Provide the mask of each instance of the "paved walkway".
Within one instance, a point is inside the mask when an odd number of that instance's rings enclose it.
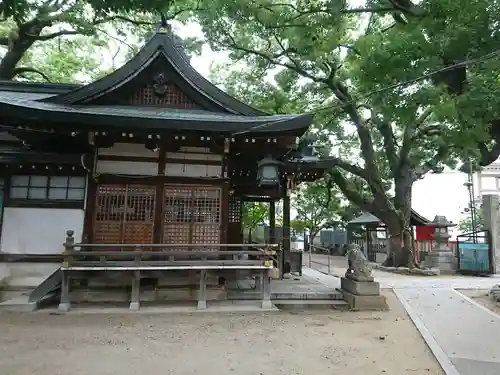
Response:
[[[473,301],[455,289],[489,289],[494,285],[500,283],[500,279],[496,277],[488,278],[464,277],[423,277],[385,274],[381,275],[377,274],[374,278],[380,282],[382,287],[393,289],[439,362],[447,375],[500,375],[500,316]],[[326,274],[310,268],[304,267],[302,273],[330,287],[337,287],[339,278]]]

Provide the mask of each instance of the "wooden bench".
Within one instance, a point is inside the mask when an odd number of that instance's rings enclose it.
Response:
[[[244,244],[98,244],[74,244],[73,233],[68,231],[63,255],[61,295],[59,310],[63,312],[69,311],[71,304],[71,288],[72,276],[78,272],[95,272],[118,271],[132,273],[132,287],[129,310],[138,310],[140,306],[140,293],[141,271],[160,271],[193,270],[200,273],[200,281],[197,302],[197,309],[205,309],[207,305],[206,295],[207,289],[207,272],[215,270],[247,270],[257,275],[258,284],[261,294],[261,302],[262,308],[268,309],[272,307],[270,296],[270,279],[269,270],[273,269],[271,257],[276,254],[277,245],[267,245],[263,250],[255,250],[255,244],[252,250],[207,250],[207,248],[227,248],[246,247]],[[253,260],[239,259],[243,254],[253,258]],[[192,249],[184,251],[167,249],[187,248]],[[122,249],[122,251],[112,250],[102,250],[107,248]],[[150,248],[155,250],[143,250]]]

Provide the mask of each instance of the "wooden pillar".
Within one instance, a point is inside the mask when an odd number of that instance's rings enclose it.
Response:
[[[228,237],[229,215],[228,211],[229,209],[229,198],[230,200],[229,192],[231,187],[229,177],[229,162],[230,142],[229,138],[224,138],[224,147],[223,154],[221,162],[221,177],[229,179],[222,185],[221,210],[221,214],[220,218],[221,222],[220,239],[220,243],[224,244],[228,243]]]
[[[163,229],[163,182],[160,178],[155,185],[155,206],[154,210],[153,243],[162,243]],[[167,146],[165,144],[161,144],[159,150],[158,161],[158,165],[157,176],[165,176]]]
[[[281,277],[283,277],[286,262],[289,261],[290,255],[289,257],[290,247],[290,200],[289,191],[285,188],[285,192],[283,200],[283,217],[282,240],[282,256],[281,273]]]
[[[276,238],[275,211],[275,201],[270,201],[269,204],[269,217],[270,229],[269,227],[270,232],[269,237],[269,243],[271,244],[275,244],[276,242]]]
[[[200,285],[199,289],[198,298],[197,309],[201,310],[207,308],[206,297],[206,270],[201,270],[200,273]]]
[[[94,239],[94,217],[96,208],[97,190],[97,183],[94,178],[97,157],[98,155],[98,148],[94,146],[92,154],[92,163],[87,174],[86,196],[84,218],[84,222],[82,236],[82,243],[93,243]]]

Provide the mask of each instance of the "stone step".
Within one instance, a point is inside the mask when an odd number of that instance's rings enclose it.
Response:
[[[38,309],[55,303],[58,301],[58,297],[56,293],[50,293],[42,298],[41,300],[34,302],[29,302],[29,295],[20,295],[6,300],[0,303],[0,311],[21,312],[26,312],[33,311]]]
[[[286,311],[316,310],[327,310],[331,309],[336,310],[348,310],[349,306],[347,302],[343,300],[273,300],[272,301],[278,309]]]
[[[311,293],[295,292],[275,293],[271,292],[271,299],[276,301],[287,300],[292,300],[301,301],[306,300],[310,301],[319,300],[343,300],[343,296],[341,292],[337,290],[329,292],[317,292]],[[235,289],[228,289],[228,299],[231,300],[259,299],[261,298],[260,292],[256,291],[243,291]]]

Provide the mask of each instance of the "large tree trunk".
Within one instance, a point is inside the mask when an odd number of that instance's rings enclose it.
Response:
[[[0,79],[5,80],[12,80],[16,74],[16,68],[18,64],[22,59],[28,50],[34,44],[36,40],[35,38],[40,36],[42,31],[45,26],[49,26],[51,24],[43,24],[35,19],[20,26],[18,31],[12,30],[9,34],[9,43],[7,51],[0,60]]]
[[[385,266],[398,267],[409,267],[411,268],[415,266],[413,248],[412,234],[407,229],[405,230],[402,225],[392,225],[387,227],[389,236],[388,243],[388,256],[384,263]]]
[[[383,265],[395,267],[415,267],[415,260],[413,248],[413,229],[411,225],[411,204],[412,188],[413,182],[407,173],[406,177],[396,178],[395,183],[394,210],[388,213],[388,219],[385,223],[387,227],[389,237],[388,242],[388,256]]]

